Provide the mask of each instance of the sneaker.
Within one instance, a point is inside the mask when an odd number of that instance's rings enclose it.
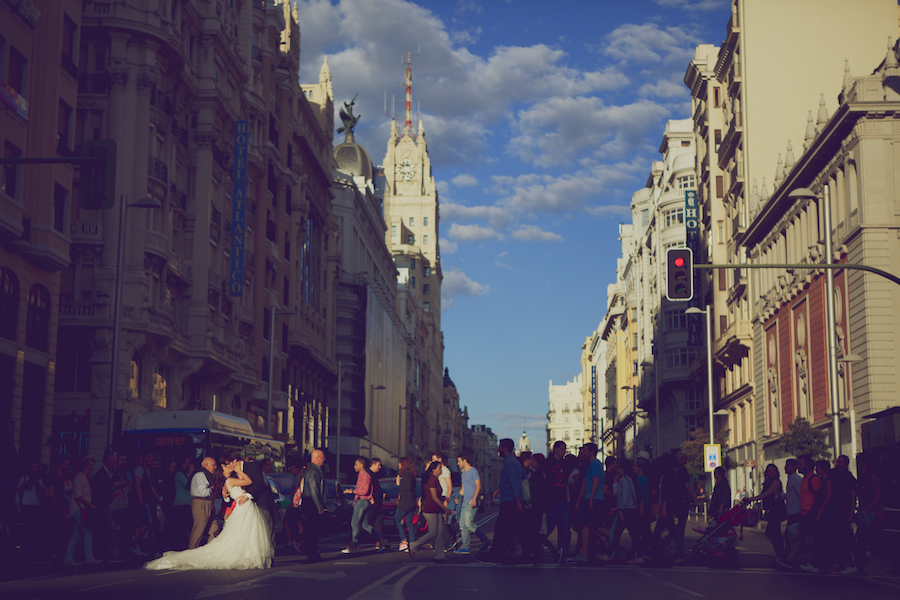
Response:
[[[74,560],[66,560],[68,561],[64,561],[64,565],[70,567],[74,567],[81,566],[83,563],[78,562]]]
[[[342,553],[347,554],[351,554],[358,553],[359,551],[359,547],[357,546],[352,546],[352,545],[342,550]]]
[[[589,561],[588,557],[584,556],[579,553],[573,557],[566,559],[566,563],[571,565],[574,564],[587,564]]]
[[[398,551],[403,552],[408,550],[409,545],[407,541],[402,541],[398,548]]]
[[[481,558],[477,561],[483,564],[492,565],[499,565],[503,563],[496,561],[495,561],[488,558]]]
[[[141,557],[145,557],[149,555],[137,546],[131,548],[131,552],[135,555]]]
[[[800,565],[800,569],[806,572],[813,573],[815,574],[820,573],[820,570],[811,564],[806,564]]]
[[[485,553],[485,554],[489,552],[491,547],[490,543],[488,543],[482,545],[479,550],[480,553]]]
[[[98,565],[103,563],[103,560],[102,560],[94,558],[89,560],[85,561],[85,564],[92,565]]]
[[[847,566],[838,572],[842,575],[852,575],[857,573],[858,569],[854,566]]]
[[[294,549],[297,553],[301,553],[301,549],[300,545],[297,540],[292,540],[292,545]]]
[[[455,550],[454,549],[453,553],[463,555],[467,555],[471,554],[470,550],[467,548],[459,548]]]
[[[788,570],[793,570],[794,568],[787,560],[783,559],[777,559],[774,561],[775,565],[781,568]]]

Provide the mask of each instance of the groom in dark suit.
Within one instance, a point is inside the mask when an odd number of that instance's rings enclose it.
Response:
[[[253,501],[257,504],[269,526],[271,535],[274,543],[274,527],[277,511],[273,495],[266,476],[262,472],[258,463],[244,460],[237,451],[231,450],[226,453],[223,463],[235,463],[253,483],[243,489],[253,497]]]

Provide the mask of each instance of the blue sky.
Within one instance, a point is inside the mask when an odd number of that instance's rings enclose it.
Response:
[[[690,93],[681,81],[697,43],[721,44],[730,12],[728,0],[453,0],[410,2],[403,0],[300,0],[302,82],[315,82],[325,54],[331,67],[336,105],[358,94],[355,109],[362,117],[355,136],[379,165],[384,156],[389,129],[383,99],[395,97],[402,127],[404,94],[402,58],[408,49],[422,54],[413,58],[413,104],[419,106],[440,198],[445,350],[444,360],[474,423],[486,423],[501,437],[519,438],[524,424],[534,446],[544,449],[549,380],[561,384],[579,372],[581,345],[603,318],[607,285],[615,279],[615,260],[620,254],[617,225],[628,220],[631,194],[645,184],[668,119],[690,118]]]

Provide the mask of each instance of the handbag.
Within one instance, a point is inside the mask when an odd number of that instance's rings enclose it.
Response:
[[[294,493],[292,500],[292,506],[295,508],[299,508],[302,502],[304,485],[304,480],[301,479],[300,484]]]

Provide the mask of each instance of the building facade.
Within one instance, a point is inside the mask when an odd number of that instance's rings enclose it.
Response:
[[[826,431],[840,453],[852,456],[861,451],[859,420],[897,405],[898,374],[890,350],[900,339],[900,326],[896,318],[900,287],[877,275],[855,270],[837,270],[834,276],[836,387],[829,383],[827,342],[828,322],[824,269],[773,269],[755,270],[751,277],[754,301],[756,400],[755,425],[759,444],[758,459],[778,463],[786,458],[778,449],[778,441],[795,418],[802,417]],[[894,44],[872,74],[856,77],[846,70],[836,112],[823,116],[818,126],[809,127],[799,159],[784,170],[775,189],[738,240],[755,264],[822,263],[828,253],[834,262],[866,265],[899,275],[895,257],[900,254],[896,230],[900,223],[900,194],[893,174],[900,165],[893,149],[898,143],[897,109],[900,105],[900,54]],[[832,248],[824,246],[826,211],[830,212]],[[814,193],[814,197],[790,195],[802,187]],[[839,415],[839,427],[835,432],[832,417],[835,408]]]
[[[588,441],[590,431],[585,432],[584,421],[585,414],[590,412],[590,406],[585,406],[582,377],[580,373],[567,383],[554,385],[551,379],[549,383],[549,401],[547,433],[547,457],[552,451],[553,444],[557,441],[564,441],[568,448],[576,449]]]
[[[62,273],[70,266],[70,243],[77,234],[73,213],[77,191],[73,184],[73,164],[4,164],[0,178],[0,380],[0,429],[5,439],[3,448],[11,461],[49,462],[54,452],[48,441],[52,432],[55,389],[86,390],[90,384],[89,367],[72,370],[64,358],[60,366],[59,350],[67,351],[58,336]],[[80,1],[29,0],[21,2],[0,1],[0,142],[3,158],[69,158],[76,149],[75,132],[82,13]]]
[[[90,385],[57,388],[54,433],[64,454],[81,454],[65,440],[88,438],[87,449],[98,455],[106,443],[107,419],[114,419],[116,432],[136,412],[193,409],[216,410],[248,419],[255,430],[288,442],[302,454],[325,443],[326,399],[336,380],[335,339],[335,288],[339,267],[331,186],[333,111],[330,70],[325,62],[318,83],[302,86],[296,80],[300,57],[299,16],[287,3],[240,0],[231,3],[165,2],[156,10],[139,1],[84,3],[79,41],[78,99],[74,121],[74,143],[93,138],[114,139],[118,147],[117,194],[125,203],[106,211],[72,210],[71,265],[62,273],[59,327],[68,351],[59,368],[90,380]],[[116,411],[107,413],[116,270],[122,273],[122,309],[117,371],[114,380]],[[249,133],[246,198],[234,197],[235,122],[246,122]],[[116,265],[119,210],[126,210],[124,264]],[[233,269],[234,238],[243,233],[244,270]],[[159,200],[161,208],[127,210],[123,207],[145,196]],[[233,221],[236,204],[245,206],[246,229]],[[233,296],[232,283],[244,290]]]

